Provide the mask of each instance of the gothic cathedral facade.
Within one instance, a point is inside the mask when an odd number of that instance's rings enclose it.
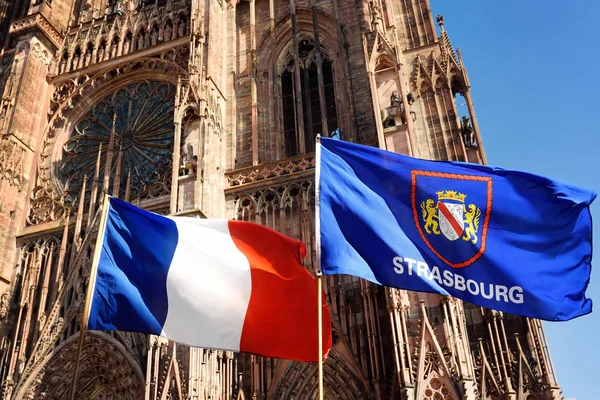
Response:
[[[459,51],[452,47],[442,16],[434,17],[428,0],[0,0],[0,373],[3,399],[66,399],[70,391],[84,300],[98,225],[101,195],[106,192],[158,213],[210,218],[229,218],[257,222],[303,241],[307,246],[306,268],[314,270],[314,152],[317,133],[428,159],[486,163],[467,73]],[[332,313],[334,346],[324,366],[325,399],[349,400],[382,399],[498,399],[533,400],[562,399],[540,321],[499,313],[446,297],[385,288],[348,276],[331,276],[323,280]],[[316,399],[317,365],[179,345],[157,337],[125,332],[86,332],[75,391],[77,399]]]

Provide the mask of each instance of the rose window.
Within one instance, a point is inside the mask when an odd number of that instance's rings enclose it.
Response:
[[[101,147],[99,182],[99,188],[102,189],[111,133],[113,129],[113,119],[116,115],[114,126],[115,133],[110,174],[109,194],[113,194],[114,190],[118,186],[119,197],[124,198],[129,176],[130,199],[154,197],[169,193],[171,176],[171,164],[174,141],[174,112],[175,86],[165,82],[144,81],[120,88],[93,106],[75,126],[63,147],[63,153],[60,169],[61,178],[69,195],[74,198],[79,196],[84,176],[88,178],[87,188],[89,192],[95,172],[98,153]]]

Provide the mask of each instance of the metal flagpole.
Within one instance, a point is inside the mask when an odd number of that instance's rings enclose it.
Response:
[[[110,199],[109,195],[105,193],[102,205],[102,211],[98,233],[90,275],[86,296],[80,330],[78,345],[70,392],[70,400],[75,400],[75,394],[78,372],[84,337],[87,326],[90,310],[92,294],[95,286],[96,274],[98,265],[104,236]]]
[[[321,259],[321,243],[320,220],[320,164],[321,150],[320,135],[317,135],[316,140],[316,157],[315,180],[315,236],[316,258],[316,267],[318,294],[318,353],[318,386],[319,400],[324,400],[323,387],[323,355],[322,328],[322,282]]]

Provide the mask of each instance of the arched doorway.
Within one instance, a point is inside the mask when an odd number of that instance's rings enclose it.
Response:
[[[75,398],[79,400],[125,400],[130,399],[135,400],[143,396],[145,380],[140,366],[128,352],[123,345],[107,334],[100,332],[86,332],[80,362]],[[72,375],[74,370],[79,335],[75,334],[52,352],[30,376],[16,395],[15,399],[32,398],[42,398],[46,400],[58,400],[67,399],[70,391]]]
[[[364,381],[338,353],[331,351],[323,367],[324,397],[329,400],[366,400],[375,399],[375,395],[371,392]],[[318,399],[318,364],[309,363],[291,362],[273,391],[272,400],[309,400]]]

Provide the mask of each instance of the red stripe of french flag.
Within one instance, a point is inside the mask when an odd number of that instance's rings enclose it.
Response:
[[[301,259],[307,254],[303,243],[260,225],[238,221],[228,221],[229,229],[234,244],[247,258],[250,266],[252,289],[240,340],[240,351],[281,358],[316,362],[318,350],[317,283],[315,279],[301,264]],[[330,311],[325,298],[325,294],[321,293],[323,300],[323,358],[325,358],[332,345]]]

